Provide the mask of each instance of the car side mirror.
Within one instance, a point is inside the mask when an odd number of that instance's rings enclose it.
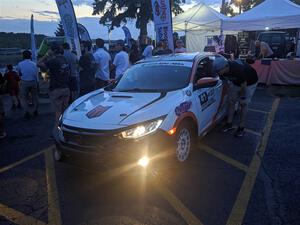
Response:
[[[205,88],[212,87],[216,86],[219,80],[218,78],[209,77],[205,77],[200,79],[199,79],[196,84],[195,87],[196,89]]]

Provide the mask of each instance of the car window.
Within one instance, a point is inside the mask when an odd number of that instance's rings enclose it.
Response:
[[[200,79],[204,77],[213,77],[213,60],[207,57],[207,58],[202,59],[199,63],[197,67],[197,69],[195,77],[194,82],[196,82]]]
[[[224,57],[220,55],[215,55],[214,58],[215,58],[213,62],[213,70],[214,76],[218,76],[218,73],[228,65],[228,62],[225,57]]]
[[[143,63],[135,65],[128,69],[124,74],[113,90],[116,91],[126,91],[141,92],[145,91],[154,92],[160,92],[176,90],[181,89],[189,85],[192,66],[193,62],[150,62],[148,63]]]

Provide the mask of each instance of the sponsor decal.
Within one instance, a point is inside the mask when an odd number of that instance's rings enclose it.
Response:
[[[199,96],[200,102],[202,109],[203,112],[205,110],[210,106],[216,101],[215,96],[215,94],[214,89],[212,89],[208,91],[203,93]]]
[[[180,105],[175,108],[175,112],[177,116],[179,116],[186,112],[191,108],[192,104],[192,102],[191,101],[187,101],[180,104]]]
[[[87,113],[86,116],[90,119],[95,118],[100,116],[110,108],[112,107],[110,106],[106,107],[104,106],[100,106],[102,105],[98,106],[92,110]]]

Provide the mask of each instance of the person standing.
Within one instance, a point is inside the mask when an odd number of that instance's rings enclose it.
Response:
[[[139,50],[138,46],[136,42],[135,41],[132,45],[131,50],[129,56],[129,60],[131,65],[135,64],[137,62],[141,59]]]
[[[176,42],[176,47],[174,52],[177,53],[186,53],[186,49],[184,48],[184,44],[182,40],[180,39],[179,38]]]
[[[129,58],[128,54],[124,49],[124,42],[121,40],[119,40],[116,45],[116,51],[118,52],[115,57],[114,60],[112,67],[112,69],[114,69],[116,70],[116,74],[115,78],[116,80],[119,79],[128,68],[129,66]]]
[[[97,69],[95,77],[96,77],[96,87],[98,88],[102,88],[108,85],[110,80],[110,72],[109,70],[111,58],[109,53],[104,49],[104,40],[99,38],[100,39],[96,39],[96,44],[98,48],[94,55],[93,55],[98,68]]]
[[[68,43],[64,43],[63,46],[64,51],[63,55],[67,61],[70,68],[71,77],[70,78],[70,85],[71,97],[71,101],[72,101],[76,100],[79,96],[80,85],[79,72],[79,68],[77,56],[72,52],[71,51],[70,45]]]
[[[233,61],[229,61],[228,64],[229,66],[227,68],[220,72],[220,75],[228,79],[232,82],[229,92],[229,104],[227,121],[223,128],[223,132],[227,132],[234,129],[232,124],[235,110],[235,106],[238,101],[240,103],[241,111],[241,116],[240,120],[239,125],[235,133],[235,137],[240,137],[244,136],[245,132],[245,124],[248,107],[255,92],[258,81],[257,71],[251,67],[248,63],[241,64],[237,62]],[[246,60],[249,62],[252,60]]]
[[[79,61],[79,65],[81,69],[80,72],[80,96],[82,96],[86,94],[95,90],[96,83],[95,78],[95,74],[97,69],[94,57],[92,53],[91,52],[91,48],[92,46],[90,42],[84,42],[83,44],[82,42],[83,48],[82,55]]]
[[[63,53],[62,49],[58,46],[55,45],[50,48],[54,54],[52,58],[50,58],[46,61],[39,62],[39,66],[43,68],[48,70],[48,74],[50,78],[49,90],[49,94],[55,113],[55,119],[53,132],[53,136],[55,136],[59,122],[59,118],[68,106],[70,97],[70,93],[69,84],[71,74],[69,65],[65,57],[62,55]]]
[[[7,82],[8,93],[9,93],[12,99],[12,109],[19,108],[21,107],[20,103],[19,94],[19,84],[20,78],[18,74],[13,70],[13,66],[11,65],[7,65],[7,71],[4,75],[4,80],[8,81]]]
[[[142,54],[143,58],[149,58],[153,56],[153,50],[154,48],[151,42],[151,39],[149,38],[147,38],[147,45],[144,50]]]
[[[17,69],[19,73],[20,79],[21,77],[20,87],[21,103],[25,113],[24,118],[30,118],[29,94],[31,94],[33,106],[33,115],[36,116],[38,115],[38,73],[39,71],[37,66],[31,59],[31,52],[27,50],[26,49],[23,53],[23,61],[22,61],[17,65]]]

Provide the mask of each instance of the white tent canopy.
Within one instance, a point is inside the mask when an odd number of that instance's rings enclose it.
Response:
[[[220,30],[221,25],[223,19],[224,21],[227,17],[221,14],[210,7],[202,3],[200,3],[188,10],[181,14],[173,18],[173,29],[176,31],[181,31],[202,30]]]
[[[271,29],[279,29],[300,28],[300,6],[291,2],[290,0],[265,0],[264,2],[255,7],[250,10],[232,18],[223,21],[223,30],[238,30],[249,31]]]
[[[189,52],[198,51],[203,51],[205,46],[207,45],[208,39],[214,36],[219,36],[221,33],[221,27],[224,20],[229,19],[227,17],[208,6],[202,3],[200,3],[188,10],[181,14],[173,18],[173,27],[174,31],[181,31],[185,32],[186,36],[186,47]],[[234,34],[227,31],[223,33],[224,35],[229,34]]]

